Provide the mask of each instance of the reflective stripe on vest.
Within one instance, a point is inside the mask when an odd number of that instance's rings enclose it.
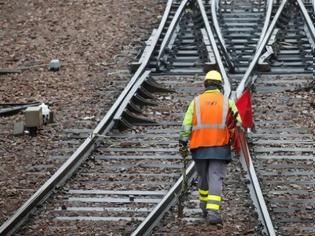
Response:
[[[225,96],[224,95],[222,114],[222,120],[220,124],[202,124],[201,120],[200,103],[200,96],[197,96],[195,99],[195,108],[197,120],[197,124],[193,126],[192,130],[194,131],[194,130],[210,128],[223,129],[226,127],[226,120],[228,109],[228,98]]]
[[[189,146],[191,150],[201,147],[206,147],[223,146],[228,144],[230,137],[228,129],[226,126],[226,121],[229,107],[228,98],[229,97],[225,96],[218,92],[212,93],[204,93],[198,96],[194,100],[194,106],[193,123],[192,132],[190,138],[190,142]]]

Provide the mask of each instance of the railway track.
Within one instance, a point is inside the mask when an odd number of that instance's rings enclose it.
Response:
[[[245,136],[243,140],[241,160],[246,173],[242,170],[238,160],[232,161],[226,182],[225,195],[228,200],[223,215],[229,225],[222,228],[202,224],[194,185],[185,205],[183,219],[176,218],[176,207],[172,209],[156,228],[159,220],[175,203],[180,190],[182,164],[177,151],[178,132],[185,107],[194,96],[202,91],[202,78],[205,71],[216,67],[222,72],[226,94],[236,89],[234,96],[239,97],[245,87],[251,87],[257,74],[311,74],[314,68],[314,13],[312,3],[285,1],[275,5],[270,1],[259,1],[240,6],[232,2],[173,1],[168,0],[159,28],[154,30],[136,61],[129,66],[134,73],[129,83],[103,119],[94,130],[85,129],[69,130],[69,143],[83,142],[58,171],[6,222],[0,228],[0,235],[6,235],[15,232],[19,235],[31,235],[35,232],[63,235],[76,233],[87,234],[125,235],[163,234],[177,234],[186,229],[188,234],[196,231],[196,224],[204,230],[228,235],[244,233],[258,235],[265,233],[275,235],[273,224],[280,236],[291,232],[312,234],[314,219],[314,195],[311,190],[314,186],[314,174],[310,171],[314,164],[314,142],[308,129],[294,136],[297,129],[292,122],[266,121],[265,113],[273,109],[278,112],[270,115],[269,119],[286,119],[286,104],[290,100],[293,106],[300,102],[287,99],[286,89],[294,87],[297,83],[294,78],[290,80],[276,78],[274,83],[265,78],[258,78],[257,94],[254,98],[257,123],[257,133],[253,135],[250,158]],[[190,183],[194,183],[193,162],[187,171]],[[258,178],[262,186],[262,195],[255,183],[257,178],[252,166],[256,168]],[[268,100],[272,105],[260,107],[259,102]],[[20,230],[19,227],[31,213],[35,215],[28,220]],[[279,130],[286,130],[279,135],[286,138],[276,141]],[[303,182],[299,185],[297,176],[302,176]],[[246,188],[246,183],[251,186],[250,192]],[[254,205],[249,196],[254,195]],[[297,204],[291,210],[292,201]],[[269,11],[271,18],[266,20]],[[266,198],[267,208],[262,197]],[[253,208],[258,208],[258,215]]]

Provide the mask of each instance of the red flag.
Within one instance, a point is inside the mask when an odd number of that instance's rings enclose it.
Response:
[[[230,129],[231,142],[233,150],[238,154],[240,153],[241,146],[240,144],[239,135],[239,131],[237,127],[236,127],[231,130]]]
[[[236,102],[236,105],[237,107],[242,120],[242,126],[245,128],[252,128],[254,124],[253,118],[252,105],[251,98],[251,94],[249,89],[246,89]]]

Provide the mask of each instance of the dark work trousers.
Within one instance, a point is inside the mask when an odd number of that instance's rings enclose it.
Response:
[[[227,162],[223,160],[205,159],[194,159],[198,177],[198,186],[199,190],[204,191],[208,190],[208,197],[214,195],[222,197],[222,193],[223,181],[226,173],[227,163]],[[217,204],[221,205],[221,201],[220,200]],[[202,208],[206,208],[206,205],[203,207]],[[208,203],[209,205],[209,200]]]

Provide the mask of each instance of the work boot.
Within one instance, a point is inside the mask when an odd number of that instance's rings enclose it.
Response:
[[[221,216],[219,211],[208,211],[207,218],[208,223],[211,224],[222,224],[222,221]]]
[[[203,201],[202,202],[201,200],[199,205],[202,211],[202,217],[205,218],[207,217],[208,210],[207,212],[206,206],[207,202]]]

